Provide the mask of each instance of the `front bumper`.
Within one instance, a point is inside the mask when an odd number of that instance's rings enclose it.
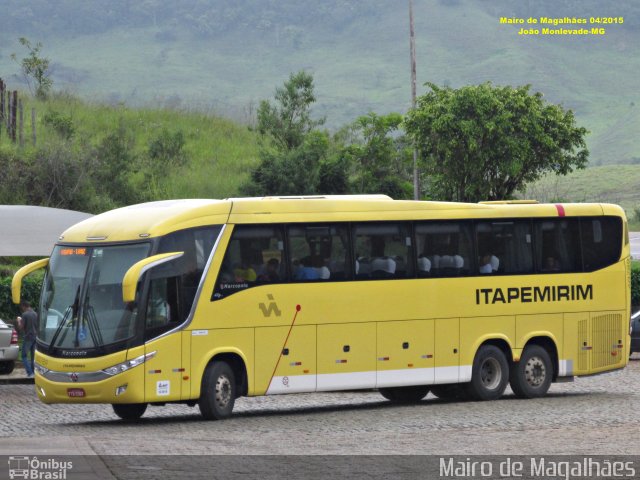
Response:
[[[59,403],[76,403],[80,404],[87,403],[144,403],[144,368],[135,368],[129,371],[95,382],[53,381],[36,371],[35,380],[36,391],[40,400],[46,404]]]
[[[0,348],[0,361],[14,361],[18,359],[19,349],[17,345],[13,345],[9,347]]]

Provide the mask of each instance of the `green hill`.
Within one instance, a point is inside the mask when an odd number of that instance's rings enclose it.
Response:
[[[638,179],[640,178],[640,165],[606,165],[576,171],[564,177],[549,175],[528,187],[520,196],[546,202],[562,201],[567,202],[598,202],[619,204],[624,208],[635,229],[640,229],[640,217],[636,217],[636,210],[640,211],[640,191]]]
[[[245,126],[209,113],[183,109],[130,107],[123,105],[112,106],[90,102],[65,94],[58,94],[44,103],[21,94],[27,112],[36,108],[37,147],[32,147],[30,120],[26,121],[24,150],[12,144],[4,131],[0,136],[0,161],[19,162],[0,179],[0,203],[31,203],[24,190],[12,183],[12,175],[20,175],[27,185],[35,183],[40,187],[40,182],[27,167],[46,160],[50,165],[41,168],[50,170],[48,177],[55,177],[59,171],[62,176],[78,167],[82,170],[79,175],[95,179],[109,152],[104,152],[105,138],[122,132],[125,137],[123,148],[130,165],[125,187],[133,191],[132,201],[163,198],[222,198],[237,195],[239,186],[248,176],[248,172],[257,162],[258,137]],[[176,134],[182,135],[183,143],[177,158],[164,162],[151,157],[152,144],[160,139],[172,138]],[[67,208],[99,211],[112,207],[108,201],[87,201],[83,204],[63,204]],[[67,121],[73,131],[70,139],[62,138],[51,121],[46,121],[53,116]],[[62,206],[40,201],[45,206]],[[46,151],[46,155],[39,155],[39,151]],[[153,177],[152,185],[148,179],[149,175]]]
[[[124,102],[130,105],[179,106],[217,114],[250,123],[259,99],[270,97],[290,72],[306,69],[315,75],[318,101],[314,113],[327,117],[327,125],[336,128],[371,110],[381,113],[406,110],[410,104],[407,3],[378,0],[330,0],[319,2],[239,0],[235,2],[184,0],[169,3],[152,0],[141,2],[89,0],[80,3],[68,0],[58,2],[7,0],[0,21],[0,76],[18,82],[17,67],[8,55],[21,51],[16,39],[23,35],[45,44],[44,53],[52,59],[54,84],[77,94],[113,103]],[[497,84],[533,84],[533,90],[542,91],[548,100],[575,110],[579,123],[590,129],[591,165],[631,163],[640,157],[640,138],[636,135],[640,121],[637,93],[640,89],[640,57],[634,53],[640,46],[640,9],[634,0],[623,0],[604,5],[596,0],[571,1],[471,0],[415,0],[418,84],[430,81],[455,87],[490,80]],[[625,23],[606,26],[606,35],[594,37],[517,36],[517,26],[499,24],[500,16],[542,16],[624,16]]]

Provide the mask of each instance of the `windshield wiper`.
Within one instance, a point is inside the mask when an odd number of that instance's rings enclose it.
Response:
[[[91,337],[93,342],[96,347],[102,346],[104,342],[103,341],[102,337],[95,313],[93,306],[87,304],[85,307],[84,313]]]
[[[73,304],[68,306],[62,319],[60,323],[56,329],[50,343],[51,346],[56,346],[56,341],[62,330],[69,318],[73,318],[77,316],[79,299],[80,293],[80,286],[78,286],[75,298]],[[66,331],[65,334],[62,338],[63,341],[66,336]]]

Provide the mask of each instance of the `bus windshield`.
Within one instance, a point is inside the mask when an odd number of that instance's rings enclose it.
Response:
[[[52,254],[43,289],[38,330],[38,338],[40,342],[54,347],[73,349],[91,349],[125,340],[134,335],[138,307],[133,303],[125,304],[122,299],[122,281],[125,273],[133,264],[149,255],[151,243],[141,243],[125,245],[75,247],[67,246],[56,246]]]

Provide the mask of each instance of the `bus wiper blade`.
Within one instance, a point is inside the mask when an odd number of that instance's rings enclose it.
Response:
[[[89,328],[90,335],[91,335],[94,346],[98,347],[104,344],[94,309],[90,304],[85,307],[85,314],[86,322]]]
[[[50,344],[52,346],[56,346],[56,341],[66,323],[69,318],[73,318],[77,316],[79,298],[80,294],[80,286],[78,286],[73,304],[68,306],[60,324],[55,331]],[[66,331],[65,334],[66,337]],[[63,338],[64,341],[64,335]]]
[[[62,319],[60,323],[56,329],[50,343],[53,347],[54,346],[57,339],[63,328],[67,322],[67,321],[72,315],[71,316],[73,309],[71,304],[70,306],[68,306]]]

